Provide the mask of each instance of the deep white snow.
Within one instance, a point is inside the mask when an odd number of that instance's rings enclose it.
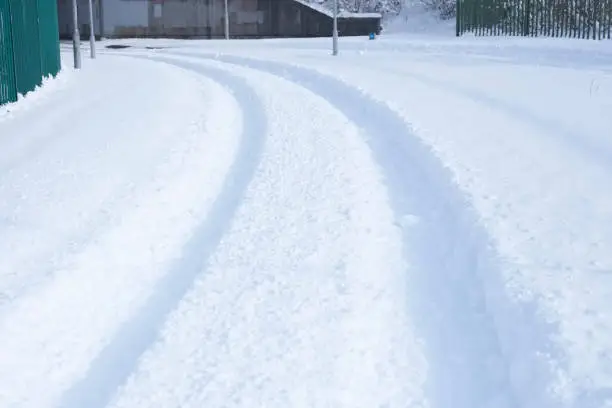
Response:
[[[123,408],[172,407],[612,408],[612,111],[612,46],[606,42],[563,40],[384,35],[375,40],[341,38],[341,55],[332,58],[330,39],[237,41],[118,40],[101,42],[131,45],[123,50],[104,49],[78,73],[70,69],[13,105],[0,107],[0,407]]]

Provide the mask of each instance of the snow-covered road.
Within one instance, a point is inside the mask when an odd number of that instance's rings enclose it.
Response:
[[[612,50],[608,45],[571,41],[468,40],[383,38],[377,42],[346,38],[341,57],[330,58],[325,40],[233,42],[123,41],[133,48],[104,52],[79,73],[69,70],[26,99],[0,110],[0,406],[43,408],[245,407],[612,408],[612,186]]]

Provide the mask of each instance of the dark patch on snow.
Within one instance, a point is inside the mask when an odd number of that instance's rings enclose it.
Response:
[[[112,45],[108,45],[104,48],[113,49],[120,49],[131,48],[131,46],[130,45],[118,44],[110,44]]]

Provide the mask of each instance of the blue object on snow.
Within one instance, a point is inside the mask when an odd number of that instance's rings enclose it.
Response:
[[[376,34],[374,33],[370,33],[369,35],[369,39],[372,40],[374,40],[376,38]]]

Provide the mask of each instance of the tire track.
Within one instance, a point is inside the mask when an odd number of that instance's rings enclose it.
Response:
[[[459,97],[466,98],[478,103],[495,109],[505,113],[511,117],[528,124],[539,131],[543,135],[554,141],[561,141],[571,150],[580,152],[587,157],[596,159],[608,171],[612,170],[612,150],[609,145],[603,144],[589,138],[577,131],[573,130],[553,119],[540,116],[520,105],[484,92],[454,82],[436,78],[409,70],[400,69],[396,67],[384,66],[385,70],[397,75],[410,77],[432,88],[449,92]]]
[[[387,72],[393,75],[409,77],[429,87],[449,93],[495,109],[509,116],[527,124],[538,131],[540,135],[554,142],[561,141],[569,150],[580,154],[588,159],[594,158],[598,164],[608,171],[612,171],[612,145],[587,137],[577,130],[569,128],[554,119],[541,116],[520,105],[485,92],[465,86],[459,83],[429,76],[409,69],[402,69],[392,65],[378,64],[374,67],[366,65],[360,60],[360,68],[366,68],[370,70],[383,68]],[[171,53],[179,55],[207,55],[203,53],[196,54],[185,51],[163,51],[163,53]],[[568,66],[559,66],[566,69]],[[208,57],[213,57],[209,53]]]
[[[83,378],[64,393],[58,406],[64,408],[103,408],[108,404],[117,390],[134,370],[140,357],[156,340],[159,330],[165,319],[192,285],[197,276],[203,272],[208,261],[229,225],[246,189],[254,174],[263,148],[266,126],[266,118],[265,113],[256,95],[243,80],[217,69],[173,62],[173,65],[191,70],[206,76],[229,87],[243,108],[246,125],[243,132],[242,140],[234,162],[228,173],[223,189],[210,210],[204,223],[199,226],[190,240],[183,249],[184,256],[176,261],[170,270],[156,285],[152,295],[144,306],[129,320],[123,323],[112,340],[98,355]]]
[[[0,379],[0,406],[41,407],[56,406],[64,392],[83,377],[98,354],[111,341],[123,322],[131,318],[146,302],[192,235],[205,218],[223,187],[240,146],[243,116],[239,104],[227,89],[212,80],[166,65],[147,62],[140,64],[155,68],[153,73],[166,70],[171,76],[146,75],[149,80],[170,79],[156,87],[157,94],[144,102],[150,109],[137,112],[126,128],[113,128],[112,137],[126,140],[134,148],[130,151],[108,145],[109,158],[117,157],[116,167],[103,172],[103,176],[112,172],[119,177],[87,177],[88,171],[80,172],[90,181],[82,186],[97,189],[116,179],[130,181],[134,168],[146,163],[154,165],[158,170],[146,183],[136,186],[128,200],[115,210],[113,225],[103,226],[92,242],[69,257],[52,279],[16,300],[0,319]],[[171,144],[155,158],[164,162],[141,161],[143,150],[158,146],[163,139]],[[83,209],[96,208],[100,203],[85,190],[76,196]],[[71,208],[58,201],[52,210],[53,222],[61,223]],[[93,155],[84,147],[84,153],[74,169],[88,169]],[[123,99],[124,103],[147,94],[136,86]],[[59,192],[81,191],[63,183],[58,186]],[[124,59],[123,67],[137,68],[139,63]],[[101,131],[90,138],[108,140]],[[118,108],[120,112],[129,115],[135,111]],[[121,60],[110,65],[121,68]],[[30,180],[36,185],[38,176]]]
[[[353,87],[312,70],[278,62],[264,61],[235,56],[215,56],[169,52],[173,54],[210,59],[267,72],[292,81],[322,96],[363,129],[376,159],[383,170],[390,189],[392,204],[403,233],[406,257],[419,273],[410,277],[412,285],[408,290],[411,311],[425,339],[431,370],[427,391],[434,407],[445,408],[451,406],[459,408],[490,407],[551,407],[556,405],[546,393],[550,374],[539,353],[553,353],[545,336],[551,330],[536,318],[531,304],[515,305],[507,297],[498,264],[486,231],[479,226],[476,215],[443,166],[398,115]],[[534,344],[541,344],[541,349],[533,350]],[[511,316],[503,322],[499,316]],[[518,335],[527,329],[529,335]],[[414,226],[414,215],[419,221]]]
[[[393,216],[378,169],[356,126],[324,99],[310,91],[276,76],[238,67],[194,61],[228,70],[246,79],[264,104],[269,122],[269,135],[261,165],[235,218],[205,273],[164,324],[163,337],[141,358],[137,370],[112,403],[112,407],[183,406],[357,406],[420,407],[423,365],[419,347],[405,346],[412,338],[406,319],[403,267],[400,232],[393,224]]]

